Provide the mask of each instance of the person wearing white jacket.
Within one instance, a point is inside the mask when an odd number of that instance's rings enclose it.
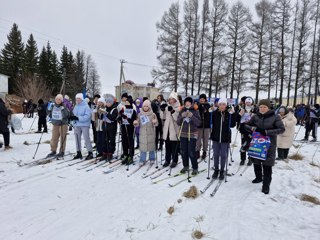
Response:
[[[281,118],[285,128],[285,132],[277,136],[277,148],[278,156],[275,160],[283,160],[288,158],[289,149],[293,144],[294,137],[295,131],[295,127],[297,123],[297,120],[293,113],[283,106],[281,106],[278,111],[279,114]]]

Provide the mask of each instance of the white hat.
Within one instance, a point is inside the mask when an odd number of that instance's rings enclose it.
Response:
[[[171,92],[170,97],[169,95],[169,99],[172,98],[176,100],[177,102],[178,100],[178,94],[175,92]]]
[[[83,94],[81,93],[77,93],[75,97],[77,99],[78,98],[83,100]]]
[[[56,95],[55,99],[61,99],[62,102],[63,100],[63,95],[61,94],[57,94],[59,95]]]
[[[226,98],[220,98],[218,102],[218,104],[226,104],[227,106],[228,102]]]
[[[67,94],[66,96],[65,94],[64,99],[69,100],[70,100],[70,98]]]
[[[106,103],[105,98],[102,97],[98,99],[98,102],[104,103],[105,104]]]
[[[251,97],[247,97],[245,101],[245,103],[251,103],[252,104],[253,103],[253,99]]]

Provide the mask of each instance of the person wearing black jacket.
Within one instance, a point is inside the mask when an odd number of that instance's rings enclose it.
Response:
[[[241,105],[241,107],[238,112],[238,122],[239,130],[241,134],[241,145],[240,154],[241,160],[240,165],[244,165],[247,157],[247,151],[248,151],[251,140],[251,132],[247,131],[245,128],[245,124],[250,121],[250,120],[256,111],[254,105],[253,106],[254,100],[250,97],[246,97],[247,98],[243,99],[245,105]],[[252,161],[249,157],[247,165],[252,165]]]
[[[232,107],[228,108],[227,105],[227,99],[221,98],[218,103],[218,109],[212,113],[212,128],[211,137],[213,150],[214,160],[214,172],[211,178],[217,178],[219,174],[219,180],[224,180],[224,170],[225,168],[231,141],[231,128],[235,127],[236,123],[236,117],[234,113],[234,109]],[[218,167],[220,162],[220,168]],[[219,173],[220,171],[220,176]]]
[[[198,136],[196,146],[196,158],[199,159],[200,157],[200,151],[203,144],[202,160],[203,159],[205,159],[207,155],[208,146],[210,134],[210,115],[211,117],[209,110],[211,105],[207,102],[207,98],[205,94],[201,94],[199,98],[198,110],[200,115],[201,120],[201,124],[198,127]]]
[[[121,125],[122,147],[123,151],[123,155],[124,157],[122,161],[122,164],[132,164],[133,162],[134,150],[134,127],[133,123],[137,116],[136,112],[133,108],[133,104],[127,101],[125,106],[121,108],[119,112],[118,119]]]
[[[42,128],[43,126],[43,132],[47,133],[47,119],[46,121],[47,113],[47,106],[44,102],[43,99],[39,99],[38,102],[37,110],[39,119],[38,120],[38,129],[37,133],[41,133]]]
[[[114,99],[110,97],[106,99],[106,116],[105,114],[106,120],[106,150],[107,160],[112,160],[116,147],[117,124],[117,120],[118,112],[116,104],[114,103]]]
[[[270,185],[272,178],[272,167],[275,162],[276,151],[277,145],[277,135],[282,133],[286,130],[279,115],[274,112],[271,108],[271,104],[269,100],[265,99],[266,100],[260,100],[259,105],[259,112],[251,118],[249,122],[245,126],[246,130],[253,132],[258,132],[265,136],[269,136],[271,144],[267,152],[267,156],[266,160],[260,160],[252,157],[252,161],[254,165],[255,178],[251,183],[258,183],[263,182],[262,191],[263,193],[268,194],[270,189]]]
[[[316,142],[317,140],[317,134],[318,126],[320,115],[320,108],[319,104],[315,104],[312,108],[309,104],[306,108],[305,119],[305,135],[304,139],[301,140],[304,141],[309,141],[309,136],[311,131],[312,131],[312,135],[313,139],[312,138],[311,142]]]
[[[11,112],[5,105],[5,103],[1,97],[0,98],[0,132],[3,136],[4,140],[5,150],[8,150],[12,148],[9,144],[10,144],[10,134],[8,126],[8,118],[11,113]],[[1,146],[2,148],[2,143]]]

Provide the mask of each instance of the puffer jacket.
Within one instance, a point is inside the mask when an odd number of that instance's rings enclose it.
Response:
[[[155,151],[156,149],[156,141],[155,143],[156,132],[155,127],[158,126],[158,120],[156,114],[154,113],[153,112],[151,108],[151,104],[149,100],[146,100],[143,104],[143,106],[148,105],[149,107],[149,111],[147,112],[143,111],[143,108],[138,115],[137,120],[138,126],[140,126],[139,147],[140,151],[142,152],[146,152]],[[151,122],[154,119],[156,119],[156,123]],[[147,120],[149,121],[145,121],[145,118],[149,119]]]
[[[193,138],[197,139],[198,135],[198,128],[200,124],[201,126],[201,119],[198,111],[193,108],[193,107],[189,109],[185,108],[183,108],[179,113],[179,117],[178,115],[177,123],[180,127],[180,137],[183,138]],[[192,115],[191,117],[182,117],[183,113],[187,113],[191,111]]]
[[[270,109],[267,113],[263,114],[259,112],[251,118],[251,119],[245,126],[246,130],[248,131],[252,131],[252,127],[260,128],[266,130],[266,134],[270,137],[271,144],[267,154],[267,158],[264,162],[258,159],[252,158],[252,161],[257,164],[263,163],[263,165],[272,166],[274,165],[277,145],[277,136],[285,131],[285,128],[283,123],[279,115],[276,115],[274,111]]]
[[[295,132],[295,126],[297,122],[297,120],[292,112],[287,113],[282,120],[283,124],[285,128],[285,132],[282,133],[277,136],[277,147],[280,148],[287,149],[291,147],[293,143]]]
[[[230,113],[226,111],[222,112],[217,109],[216,110],[212,112],[212,126],[211,139],[216,142],[223,143],[231,143],[231,128],[235,127],[236,123],[236,115],[235,113],[231,114]]]
[[[55,103],[51,105],[49,110],[48,111],[48,115],[51,120],[51,123],[56,126],[68,125],[69,121],[69,117],[70,113],[69,111],[62,103],[58,105],[58,104]]]
[[[200,128],[210,128],[210,113],[209,108],[210,110],[210,104],[207,102],[202,104],[200,102],[198,105],[198,109],[201,120],[201,124],[197,127]]]
[[[89,106],[86,101],[87,100],[84,100],[80,103],[75,105],[75,106],[73,110],[73,115],[78,117],[80,119],[75,121],[74,121],[73,125],[76,127],[90,127],[91,121],[91,110]]]

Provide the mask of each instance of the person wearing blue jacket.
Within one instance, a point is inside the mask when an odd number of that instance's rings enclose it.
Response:
[[[87,154],[86,160],[93,159],[92,146],[90,139],[89,132],[91,121],[91,110],[89,106],[85,100],[83,99],[83,95],[82,93],[78,93],[77,95],[76,93],[76,104],[73,110],[73,114],[70,118],[71,122],[72,120],[73,122],[76,144],[77,153],[74,159],[80,159],[82,158],[81,149],[81,137],[82,133],[85,141],[85,143],[86,147],[88,151],[88,156]]]

